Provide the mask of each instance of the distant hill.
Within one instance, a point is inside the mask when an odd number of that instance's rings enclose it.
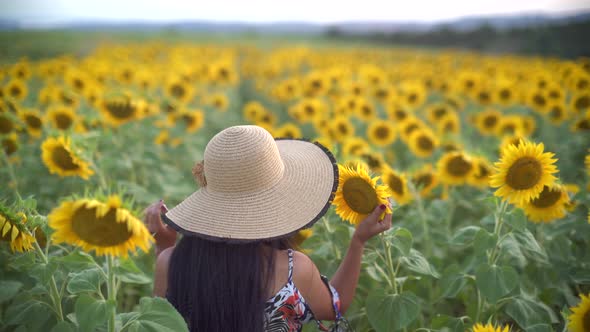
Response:
[[[233,33],[254,32],[262,34],[296,34],[315,35],[330,31],[337,30],[345,34],[389,33],[400,32],[425,32],[440,29],[441,27],[457,31],[467,31],[475,29],[483,25],[489,26],[495,29],[503,30],[568,22],[578,22],[590,20],[590,11],[580,13],[563,13],[559,14],[527,13],[522,14],[473,17],[466,17],[460,19],[428,23],[408,21],[404,22],[341,22],[330,24],[318,24],[302,22],[251,23],[247,22],[222,22],[198,20],[192,21],[159,22],[145,21],[116,22],[108,21],[78,21],[63,23],[40,23],[36,21],[18,21],[14,20],[6,21],[0,20],[0,30],[55,29],[70,29],[82,31],[93,31],[108,30],[157,31],[162,29],[198,32]]]

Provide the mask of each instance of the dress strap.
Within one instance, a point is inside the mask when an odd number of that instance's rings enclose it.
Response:
[[[292,249],[288,249],[288,264],[289,269],[288,274],[288,282],[290,283],[292,282],[293,268],[293,251]]]

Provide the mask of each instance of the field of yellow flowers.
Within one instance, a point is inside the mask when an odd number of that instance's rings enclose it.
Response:
[[[171,207],[198,188],[190,169],[202,158],[205,144],[219,129],[238,124],[254,124],[265,128],[276,137],[306,138],[320,142],[334,152],[340,164],[351,167],[349,176],[370,182],[377,176],[381,188],[395,199],[393,230],[367,244],[360,284],[347,318],[356,331],[590,331],[590,59],[571,60],[512,56],[494,56],[461,51],[349,46],[260,45],[244,42],[216,44],[150,41],[141,43],[101,44],[82,55],[65,54],[33,60],[26,59],[0,63],[0,237],[0,331],[186,331],[183,319],[166,300],[151,297],[153,262],[152,236],[142,222],[142,208],[161,198]],[[356,208],[349,201],[343,212],[333,209],[310,230],[302,231],[296,239],[325,275],[332,275],[343,256],[355,223],[342,220]]]

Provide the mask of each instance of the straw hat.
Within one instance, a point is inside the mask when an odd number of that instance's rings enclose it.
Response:
[[[269,132],[259,126],[234,126],[226,129],[214,136],[206,146],[204,157],[204,173],[206,184],[164,215],[163,219],[167,224],[183,234],[230,242],[245,242],[286,237],[294,234],[300,229],[309,227],[325,214],[331,203],[338,185],[338,169],[334,156],[322,145],[302,140],[290,139],[274,139]]]

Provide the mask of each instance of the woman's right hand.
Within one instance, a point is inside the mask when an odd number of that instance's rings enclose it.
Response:
[[[363,245],[371,238],[376,235],[390,229],[392,224],[392,214],[385,214],[382,220],[380,217],[386,209],[387,205],[383,204],[376,207],[373,212],[363,219],[358,225],[354,233],[353,237],[353,241],[359,241]],[[388,204],[391,210],[391,203],[390,200]]]
[[[161,219],[160,214],[168,211],[162,199],[153,203],[144,210],[145,217],[144,221],[149,231],[154,237],[156,241],[156,253],[158,254],[165,249],[175,245],[177,235],[176,231],[164,224]]]

